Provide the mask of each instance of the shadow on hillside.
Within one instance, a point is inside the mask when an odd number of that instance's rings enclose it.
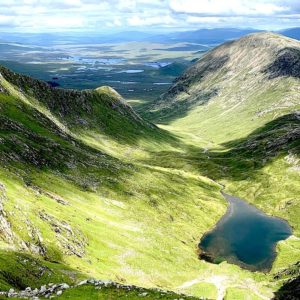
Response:
[[[10,250],[0,250],[1,257],[0,260],[0,280],[2,289],[7,290],[11,287],[17,290],[23,290],[28,287],[35,288],[40,288],[42,285],[50,283],[58,283],[65,282],[72,285],[78,278],[81,278],[86,275],[72,268],[62,262],[62,256],[57,248],[57,256],[54,263],[49,257],[46,262],[45,258],[35,257],[32,254],[28,253],[14,251]]]
[[[146,162],[149,164],[155,164],[171,168],[179,168],[185,170],[192,170],[217,181],[221,179],[242,180],[255,176],[255,173],[281,155],[286,155],[290,152],[299,157],[300,155],[300,122],[299,117],[296,113],[286,115],[278,118],[266,124],[253,132],[244,138],[228,142],[223,144],[224,150],[214,149],[208,150],[194,146],[188,145],[184,145],[185,152],[167,151],[153,153],[152,157]]]
[[[34,187],[39,185],[40,175],[53,174],[79,187],[81,190],[94,192],[101,188],[110,191],[117,191],[121,193],[129,192],[124,179],[133,176],[138,169],[134,164],[126,163],[119,159],[87,144],[78,139],[71,134],[64,128],[59,126],[44,114],[40,112],[35,108],[11,96],[5,95],[0,93],[0,99],[2,111],[0,115],[0,166],[12,172],[21,176],[27,186]],[[131,146],[135,143],[137,144],[141,139],[148,139],[150,146],[163,143],[178,145],[179,144],[175,137],[168,133],[153,126],[150,137],[145,131],[142,135],[137,135],[133,141],[123,142]],[[140,146],[124,147],[124,148],[133,151]]]
[[[202,106],[207,104],[212,98],[218,95],[218,89],[214,88],[215,89],[198,92],[198,95],[189,95],[189,99],[184,101],[174,101],[170,104],[167,104],[165,107],[159,108],[155,111],[151,112],[151,108],[147,108],[143,107],[144,111],[145,110],[149,112],[141,114],[147,119],[153,120],[157,123],[162,124],[168,124],[176,120],[184,117],[188,115],[189,111],[198,106]],[[168,101],[164,99],[163,101]]]
[[[290,280],[282,286],[279,290],[275,292],[275,298],[274,296],[273,300],[299,300],[300,298],[300,276],[299,276],[295,278],[291,280]]]
[[[195,82],[198,85],[205,80],[210,74],[214,74],[216,73],[225,66],[229,59],[229,55],[217,56],[212,52],[206,54],[205,59],[200,61],[192,66],[181,76],[176,79],[173,86],[162,96],[154,102],[144,106],[143,109],[148,112],[141,114],[147,119],[162,124],[167,124],[177,119],[185,117],[189,111],[196,107],[207,103],[218,94],[218,89],[214,88],[201,91],[197,91],[197,93],[190,93],[190,88]],[[183,101],[176,99],[178,94],[188,95],[188,98]]]
[[[271,79],[283,76],[288,76],[298,78],[300,78],[300,50],[295,48],[283,48],[279,53],[277,57],[264,71],[264,73],[268,74],[270,79]]]

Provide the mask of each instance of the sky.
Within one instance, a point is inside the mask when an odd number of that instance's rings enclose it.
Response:
[[[19,32],[56,32],[73,31],[106,33],[120,31],[141,31],[156,32],[186,30],[191,30],[201,28],[221,28],[225,27],[246,28],[253,28],[271,30],[300,26],[300,0],[112,0],[108,1],[94,0],[0,0],[0,30],[8,32],[12,31]]]

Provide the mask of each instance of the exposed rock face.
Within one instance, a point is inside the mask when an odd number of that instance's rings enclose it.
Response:
[[[273,63],[272,63],[265,69],[265,73],[269,74],[269,78],[271,79],[282,76],[289,76],[293,77],[300,78],[300,49],[292,48],[284,48],[278,52],[277,56]]]
[[[0,239],[9,244],[13,244],[20,249],[32,252],[33,253],[41,255],[45,257],[46,255],[46,249],[42,243],[43,239],[41,234],[39,230],[27,219],[25,219],[25,223],[28,234],[30,238],[30,241],[25,241],[21,240],[19,236],[15,234],[12,230],[10,222],[7,219],[7,214],[4,209],[3,204],[4,201],[7,201],[5,190],[5,186],[0,183]]]
[[[39,229],[33,225],[29,219],[26,219],[25,222],[28,234],[30,238],[30,242],[23,242],[26,246],[29,251],[35,254],[42,255],[40,256],[46,257],[47,255],[47,250],[45,246],[43,244],[43,238],[41,233]]]
[[[7,151],[1,155],[5,156],[5,160],[19,161],[22,160],[27,162],[31,162],[34,166],[43,166],[56,164],[59,165],[58,161],[59,161],[62,156],[68,157],[72,159],[70,155],[65,153],[65,152],[61,145],[50,139],[41,135],[39,135],[31,131],[26,128],[20,123],[12,120],[4,116],[0,116],[0,130],[10,132],[10,135],[5,138],[4,145],[8,148],[13,148],[14,151]],[[54,127],[52,123],[53,130],[61,137],[65,137],[65,133],[62,132],[58,127]],[[25,137],[28,140],[24,140]]]
[[[13,243],[14,237],[14,235],[12,231],[11,226],[7,219],[6,218],[6,212],[4,211],[3,202],[7,199],[4,185],[0,183],[0,239],[1,239],[8,243]]]
[[[38,213],[41,219],[49,224],[52,228],[55,233],[57,241],[63,250],[64,253],[68,255],[75,255],[79,257],[83,257],[87,243],[87,238],[83,235],[81,231],[77,229],[73,229],[67,222],[58,220],[52,216],[43,211]]]

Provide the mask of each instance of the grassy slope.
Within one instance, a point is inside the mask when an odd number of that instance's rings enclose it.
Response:
[[[299,42],[276,35],[266,33],[247,37],[236,42],[223,45],[211,52],[179,79],[175,85],[152,109],[147,115],[161,123],[161,127],[178,135],[186,145],[186,151],[177,162],[177,167],[193,169],[225,185],[227,192],[241,197],[256,205],[267,213],[287,219],[293,227],[294,235],[286,241],[280,243],[277,249],[279,253],[268,280],[273,281],[272,276],[283,268],[293,264],[300,260],[299,217],[300,204],[299,173],[299,115],[293,113],[300,109],[299,87],[300,82],[297,74],[280,74],[280,66],[277,74],[272,74],[266,71],[281,50],[293,47],[299,50]],[[162,160],[165,167],[171,166],[177,154],[169,150],[161,153],[164,158],[155,162],[161,165]],[[208,98],[203,96],[209,94],[215,89],[219,91]],[[291,59],[290,63],[297,65],[300,61]],[[219,63],[217,59],[225,58],[225,63]],[[288,70],[293,69],[287,64]],[[155,161],[152,157],[149,161]],[[228,294],[234,295],[232,291]]]
[[[164,145],[162,136],[168,141],[169,136],[157,129],[144,125],[145,139],[133,140],[131,131],[137,136],[141,134],[131,126],[128,136],[120,135],[124,125],[134,123],[135,116],[128,123],[122,111],[113,112],[110,121],[116,119],[116,134],[112,136],[103,130],[96,131],[93,121],[85,117],[90,123],[85,132],[89,132],[89,136],[97,134],[94,147],[86,143],[83,128],[72,122],[73,115],[61,116],[56,107],[50,111],[46,105],[2,79],[1,84],[10,95],[0,94],[1,104],[1,165],[0,169],[2,198],[6,219],[9,223],[14,238],[7,238],[2,234],[1,249],[17,249],[37,255],[50,262],[57,262],[55,267],[63,273],[67,266],[88,277],[107,278],[118,281],[174,289],[204,269],[206,264],[197,261],[196,247],[199,237],[225,212],[225,204],[219,193],[220,186],[208,179],[188,172],[163,168],[157,168],[132,162],[133,158],[122,153],[125,148],[132,151],[136,157],[145,157],[149,154],[142,149],[152,140],[161,149],[173,147],[169,142]],[[9,270],[2,277],[1,289],[7,289],[11,286],[20,287],[7,279],[12,277],[19,281],[27,278],[25,285],[35,285],[41,281],[27,277],[26,272],[17,268],[18,261],[12,259]],[[95,148],[106,148],[99,136],[105,136],[108,152],[117,152],[115,145],[119,145],[119,157],[123,157],[123,161]],[[51,281],[61,281],[61,277],[51,277]],[[114,145],[114,151],[110,151],[110,145]],[[66,118],[70,118],[70,122],[64,122]]]
[[[236,299],[237,294],[253,293],[258,298],[269,297],[279,284],[273,278],[274,273],[299,259],[299,245],[296,237],[280,244],[280,253],[271,274],[252,273],[229,264],[212,265],[197,259],[197,244],[202,234],[214,225],[227,208],[219,192],[221,186],[201,174],[225,184],[229,191],[255,203],[261,203],[261,208],[269,212],[262,197],[271,198],[278,203],[284,199],[295,198],[293,205],[297,209],[297,175],[291,170],[289,182],[293,188],[286,190],[273,183],[273,178],[280,181],[280,176],[286,176],[283,166],[286,162],[284,156],[286,152],[258,168],[254,166],[255,156],[237,161],[241,154],[237,149],[243,141],[239,141],[234,145],[226,143],[233,139],[243,138],[278,115],[273,111],[252,123],[253,112],[227,113],[219,115],[220,108],[214,100],[208,113],[206,106],[185,111],[186,117],[176,120],[168,127],[176,137],[153,127],[141,120],[123,105],[118,109],[112,109],[118,96],[112,95],[110,90],[92,92],[81,111],[82,105],[75,102],[66,107],[61,107],[61,101],[53,101],[53,91],[45,90],[40,96],[32,87],[14,77],[10,81],[22,86],[22,90],[2,80],[2,84],[11,96],[0,94],[2,115],[14,122],[1,129],[1,182],[5,187],[4,210],[16,236],[13,245],[3,240],[2,249],[24,248],[32,253],[37,252],[48,261],[56,261],[59,275],[71,267],[85,276],[107,279],[150,287],[161,287],[216,299],[217,287],[228,288],[226,299]],[[221,135],[225,126],[223,122],[231,124],[230,131],[235,136]],[[21,278],[26,275],[22,272],[15,274],[16,266],[9,269],[13,275]],[[6,281],[4,275],[1,288],[15,285]],[[283,216],[288,215],[284,209],[272,213]],[[280,109],[281,114],[295,108],[292,104],[289,108]],[[270,96],[266,107],[275,99]],[[244,173],[240,178],[236,176],[242,169]],[[280,79],[275,79],[276,85],[280,87]],[[27,144],[31,146],[28,151],[23,151]],[[253,193],[254,186],[261,194]],[[292,219],[297,229],[297,218]],[[297,82],[296,78],[285,78],[289,80]],[[75,99],[63,96],[62,100]],[[281,95],[289,95],[284,89]],[[199,130],[203,125],[207,132]],[[298,98],[289,97],[296,103]],[[216,117],[208,118],[210,112]]]
[[[265,138],[265,143],[256,151],[256,155],[251,155],[252,150],[248,151],[251,144],[238,154],[250,164],[256,159],[266,161],[257,168],[241,168],[242,162],[232,161],[228,164],[219,162],[232,169],[221,179],[226,180],[226,176],[235,177],[234,182],[231,177],[227,185],[235,186],[242,193],[241,189],[246,183],[248,192],[251,185],[262,186],[257,188],[253,186],[249,201],[260,201],[261,206],[268,203],[263,199],[252,199],[259,194],[275,194],[274,203],[283,202],[297,195],[297,187],[296,183],[298,176],[297,167],[299,151],[294,144],[295,150],[288,153],[287,149],[280,155],[270,159],[272,148],[267,149],[268,140],[284,134],[280,131],[293,131],[290,127],[299,128],[299,116],[292,121],[279,118],[300,109],[299,84],[299,78],[295,76],[273,76],[267,79],[264,70],[269,64],[280,49],[294,46],[300,50],[299,42],[276,35],[264,33],[264,34],[249,36],[232,44],[220,46],[210,54],[214,59],[222,57],[231,57],[218,71],[202,76],[200,82],[196,82],[185,92],[179,92],[172,94],[177,102],[183,101],[182,107],[178,104],[180,109],[179,113],[186,113],[185,117],[172,120],[167,128],[183,136],[186,142],[203,150],[209,156],[215,152],[226,153],[249,139],[253,139],[260,134],[259,130],[271,132]],[[193,101],[199,91],[211,90],[216,86],[221,91],[206,103],[186,111],[186,107],[184,103]],[[292,185],[289,191],[276,183],[285,177],[289,178],[285,181]],[[164,120],[164,116],[160,117],[158,113],[163,111],[163,100],[157,106],[156,118]],[[248,175],[238,177],[234,172],[243,172]],[[246,179],[250,176],[254,180],[248,183]],[[211,172],[211,177],[219,177]],[[264,185],[264,181],[270,181],[270,183]],[[300,229],[295,225],[296,233]],[[296,131],[291,136],[297,137]],[[276,126],[282,122],[284,126]],[[251,56],[246,54],[251,50]],[[169,99],[167,94],[165,101]],[[170,116],[166,116],[167,121]],[[177,86],[181,84],[180,80]],[[200,68],[200,72],[204,71]]]

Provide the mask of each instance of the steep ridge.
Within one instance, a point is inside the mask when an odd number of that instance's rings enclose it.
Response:
[[[141,134],[143,130],[153,128],[152,124],[146,122],[140,118],[116,91],[109,87],[101,87],[95,90],[87,90],[83,91],[59,89],[51,87],[47,83],[33,79],[27,76],[17,74],[3,67],[0,67],[0,89],[8,94],[26,99],[32,105],[44,106],[45,109],[50,111],[64,125],[77,130],[84,129],[96,129],[117,138],[122,139],[124,134],[129,138]],[[106,126],[109,121],[110,126]]]
[[[299,93],[300,45],[299,41],[271,33],[256,33],[243,37],[236,41],[227,42],[204,55],[195,65],[188,69],[162,97],[154,105],[147,115],[161,123],[168,123],[178,127],[184,128],[193,133],[202,133],[202,137],[218,143],[231,139],[240,138],[246,133],[248,134],[266,122],[285,113],[299,108]],[[228,128],[226,132],[221,131],[224,127]]]

